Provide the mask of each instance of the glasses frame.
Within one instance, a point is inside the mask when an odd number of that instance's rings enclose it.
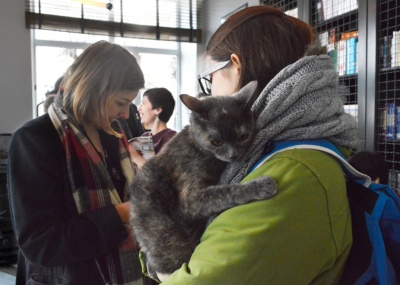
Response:
[[[219,62],[213,65],[202,72],[203,73],[198,74],[197,78],[201,89],[204,94],[210,95],[212,90],[203,85],[202,80],[203,79],[207,81],[211,84],[212,84],[211,80],[208,78],[205,77],[208,76],[213,73],[221,69],[226,67],[230,61],[230,60],[227,61]]]

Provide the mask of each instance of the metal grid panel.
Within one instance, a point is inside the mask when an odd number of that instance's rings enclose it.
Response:
[[[340,92],[345,96],[345,111],[358,118],[358,80],[357,76],[358,68],[358,1],[354,0],[312,0],[310,7],[311,11],[310,16],[310,23],[314,26],[322,45],[327,47],[328,54],[333,58],[339,75]]]
[[[266,5],[278,8],[285,12],[287,14],[297,18],[298,17],[297,0],[260,0],[260,5]]]
[[[377,121],[375,133],[376,135],[376,145],[377,151],[384,152],[386,161],[387,161],[392,172],[400,171],[400,73],[400,6],[396,0],[381,0],[377,2],[377,43],[378,50],[377,59],[377,70],[376,111]]]

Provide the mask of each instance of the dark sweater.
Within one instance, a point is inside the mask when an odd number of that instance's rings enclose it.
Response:
[[[95,263],[94,258],[105,254],[127,237],[127,233],[113,205],[96,211],[78,214],[69,183],[65,153],[59,137],[48,115],[48,113],[27,123],[15,132],[9,151],[9,167],[8,172],[10,207],[12,214],[14,228],[20,249],[17,272],[17,285],[34,284],[27,281],[32,280],[46,284],[73,284],[86,285],[104,284]]]

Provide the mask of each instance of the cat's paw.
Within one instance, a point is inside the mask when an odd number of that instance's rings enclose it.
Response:
[[[273,178],[266,176],[262,176],[260,177],[259,177],[254,180],[245,183],[249,188],[249,189],[255,196],[252,198],[257,199],[267,199],[273,197],[276,193],[278,188],[277,184]]]

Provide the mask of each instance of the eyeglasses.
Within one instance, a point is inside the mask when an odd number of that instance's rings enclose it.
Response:
[[[230,61],[230,60],[227,61],[219,62],[212,66],[208,68],[197,76],[199,84],[203,93],[209,95],[211,94],[211,90],[212,78],[210,75],[218,70],[219,70],[227,66]]]

